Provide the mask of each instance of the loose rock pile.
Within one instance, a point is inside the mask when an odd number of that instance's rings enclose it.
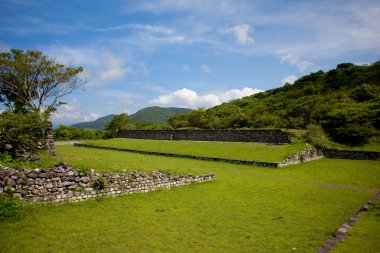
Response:
[[[139,192],[146,192],[162,188],[167,188],[176,187],[189,184],[214,180],[214,174],[206,174],[197,176],[187,175],[173,175],[156,171],[150,174],[138,172],[115,174],[102,174],[92,171],[88,174],[81,172],[66,164],[61,164],[49,169],[37,169],[33,170],[13,169],[6,167],[0,168],[0,194],[7,194],[24,200],[30,202],[58,202],[79,201],[99,196],[114,196],[122,194],[129,194]]]

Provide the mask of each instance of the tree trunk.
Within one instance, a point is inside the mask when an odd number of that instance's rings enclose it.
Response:
[[[54,141],[53,130],[52,123],[50,120],[47,122],[46,131],[46,142],[50,156],[54,156],[56,155],[55,150]]]

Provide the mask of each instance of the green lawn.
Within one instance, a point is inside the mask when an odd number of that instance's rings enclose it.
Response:
[[[214,142],[182,141],[171,141],[149,140],[128,139],[120,138],[104,140],[96,140],[86,141],[83,143],[102,146],[125,148],[138,150],[162,152],[191,155],[234,159],[273,162],[279,162],[289,157],[291,154],[300,152],[304,148],[305,144],[300,142],[293,144],[274,145],[258,143]]]
[[[380,239],[379,241],[380,233],[380,201],[378,201],[375,206],[370,209],[369,211],[364,213],[359,219],[353,228],[348,231],[349,237],[345,239],[343,243],[338,244],[336,248],[330,252],[339,253],[353,253],[358,252],[359,248],[361,252],[372,253],[378,253],[380,250]],[[364,243],[368,241],[369,243]]]
[[[216,173],[216,181],[173,189],[133,195],[95,200],[72,204],[37,206],[28,206],[28,216],[23,220],[16,222],[4,222],[0,224],[0,252],[295,252],[314,252],[380,188],[380,161],[361,161],[324,159],[278,169],[272,169],[250,166],[241,166],[222,163],[143,155],[123,152],[90,149],[68,146],[56,146],[59,159],[85,169],[94,168],[103,171],[161,170],[182,173]],[[370,245],[374,248],[378,247],[377,238],[366,237],[358,239],[354,246],[359,251],[362,244]]]

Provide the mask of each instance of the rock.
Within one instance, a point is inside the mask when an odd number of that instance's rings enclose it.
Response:
[[[5,144],[4,148],[5,150],[9,150],[13,149],[13,146],[10,144]]]
[[[16,184],[15,180],[11,178],[7,180],[7,185],[10,186],[15,186]]]
[[[42,178],[49,178],[49,177],[48,173],[40,173],[39,177]]]
[[[45,187],[45,188],[50,189],[54,188],[53,187],[53,184],[50,182],[46,184]]]
[[[66,187],[70,186],[75,185],[75,182],[67,181],[66,180],[63,184],[64,187]]]
[[[74,174],[74,172],[72,171],[68,171],[67,175],[69,176],[73,176]]]
[[[36,172],[29,172],[31,173],[27,174],[27,177],[35,179],[36,177],[37,179],[37,175],[38,176]]]
[[[39,195],[40,194],[40,190],[36,189],[35,189],[31,192],[35,195]]]
[[[16,173],[16,176],[19,178],[21,178],[25,176],[25,175],[24,171],[20,171]]]
[[[29,157],[29,161],[31,161],[31,162],[40,160],[40,157],[37,155],[32,155]]]
[[[77,187],[78,186],[74,184],[74,185],[69,186],[68,189],[76,189]]]
[[[21,193],[14,193],[13,196],[13,198],[22,198],[22,197]]]
[[[86,183],[90,182],[92,180],[88,177],[81,177],[81,182]]]

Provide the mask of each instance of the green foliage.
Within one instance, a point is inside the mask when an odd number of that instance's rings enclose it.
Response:
[[[105,179],[101,176],[100,176],[95,180],[93,182],[93,188],[97,190],[102,190],[106,188],[106,183]]]
[[[292,85],[288,84],[283,87],[274,89],[230,102],[205,110],[196,110],[187,115],[176,115],[170,118],[168,122],[175,129],[183,127],[195,127],[205,129],[268,128],[306,129],[309,124],[320,125],[330,138],[336,141],[353,145],[361,145],[367,142],[371,136],[379,135],[380,125],[380,61],[367,66],[356,66],[350,63],[343,63],[326,73],[321,71],[301,77]]]
[[[318,125],[311,124],[307,126],[306,131],[305,137],[307,142],[314,145],[314,146],[321,147],[325,147],[327,146],[329,141],[322,127],[319,125]]]
[[[10,111],[8,111],[0,114],[0,152],[8,152],[11,156],[15,157],[19,153],[21,153],[25,151],[30,152],[35,152],[38,148],[38,143],[43,141],[43,134],[40,129],[45,129],[46,123],[43,119],[40,118],[38,114],[34,113],[17,114]]]
[[[116,137],[119,131],[127,129],[127,124],[129,120],[130,122],[130,117],[125,113],[121,113],[123,114],[115,115],[113,116],[112,120],[106,123],[105,129],[107,133],[107,137]]]
[[[102,130],[86,129],[79,129],[74,127],[66,126],[62,126],[62,125],[55,129],[54,130],[54,136],[55,140],[60,141],[74,140],[95,139],[100,139],[104,138],[105,134],[106,133]]]
[[[11,221],[20,220],[25,215],[24,211],[24,207],[20,200],[13,199],[12,197],[8,196],[0,195],[0,221],[13,220]]]
[[[51,59],[40,51],[30,50],[24,52],[23,50],[11,49],[10,52],[0,53],[0,101],[10,108],[17,112],[25,110],[42,113],[48,118],[52,112],[56,111],[57,107],[64,104],[58,100],[79,87],[81,83],[77,75],[83,71],[82,67],[75,68],[57,64],[54,59]]]
[[[155,107],[150,107],[140,110],[131,116],[131,118],[130,123],[135,124],[142,122],[146,122],[155,125],[160,125],[164,124],[171,115],[178,114],[187,114],[192,111],[190,110],[192,109],[182,108],[174,108],[176,107],[165,108],[154,106]]]

